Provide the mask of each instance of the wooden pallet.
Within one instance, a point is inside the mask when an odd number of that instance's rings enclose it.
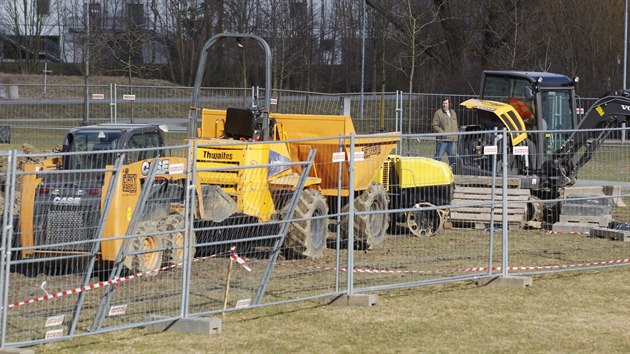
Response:
[[[489,230],[490,226],[490,222],[484,222],[462,221],[446,221],[444,227],[446,229],[466,229],[485,230]],[[508,230],[517,230],[522,228],[523,226],[521,222],[508,222]],[[502,227],[502,223],[495,220],[494,225],[495,230],[500,230]]]
[[[465,176],[455,176],[455,182],[454,197],[452,203],[453,207],[450,211],[449,218],[445,224],[445,228],[464,228],[487,229],[491,222],[491,214],[495,227],[501,227],[503,219],[503,210],[502,206],[503,198],[500,184],[494,190],[495,208],[488,204],[493,201],[491,185],[493,180],[489,177]],[[507,185],[507,220],[509,229],[515,229],[522,228],[526,221],[527,213],[527,202],[530,196],[530,190],[520,188],[520,180],[516,178],[509,178]]]
[[[454,175],[454,182],[456,186],[481,187],[492,187],[492,177],[486,176],[457,175]],[[521,179],[512,177],[514,178],[507,178],[507,188],[521,188]],[[503,183],[502,177],[498,176],[495,180],[496,187],[502,187]]]

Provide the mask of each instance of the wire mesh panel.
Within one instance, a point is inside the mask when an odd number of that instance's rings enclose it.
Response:
[[[310,92],[286,90],[272,90],[272,96],[275,100],[270,108],[273,112],[282,113],[305,114],[340,114],[343,107],[343,95],[338,95]]]
[[[466,95],[452,94],[428,94],[424,93],[414,94],[403,94],[399,97],[394,93],[366,93],[364,97],[363,110],[363,117],[361,117],[360,95],[344,95],[351,99],[352,115],[359,133],[370,133],[399,131],[407,134],[416,133],[432,133],[431,122],[434,114],[441,106],[441,99],[446,97],[451,99],[451,108],[457,112],[459,125],[466,125],[476,123],[476,117],[468,111],[459,108],[459,104],[472,97]]]
[[[15,186],[15,153],[11,151],[0,152],[0,184],[1,188],[0,209],[1,207],[0,219],[2,227],[2,237],[0,241],[0,290],[0,307],[0,342],[4,344],[4,336],[6,332],[6,315],[7,313],[6,298],[8,291],[9,261],[11,258],[13,226],[17,224],[14,220],[13,209],[13,205]]]
[[[122,224],[128,223],[127,227],[120,230],[124,232],[119,237],[125,237],[112,249],[113,266],[110,271],[101,275],[109,282],[113,282],[115,286],[109,287],[99,300],[98,309],[90,326],[90,331],[97,331],[104,328],[137,325],[152,320],[180,315],[183,298],[184,275],[183,266],[186,259],[186,246],[190,242],[187,235],[185,218],[187,206],[185,188],[189,183],[185,173],[189,168],[187,160],[178,156],[187,156],[187,146],[172,147],[166,155],[162,149],[154,150],[128,151],[130,165],[124,165],[120,186],[116,191],[125,207]],[[107,222],[116,224],[116,220],[121,218],[120,214],[116,214]],[[137,196],[137,199],[126,200],[125,197]],[[151,159],[159,154],[159,158]]]
[[[98,283],[97,273],[92,274],[91,261],[100,267],[101,263],[91,256],[100,234],[100,200],[103,195],[102,176],[106,173],[105,166],[76,170],[66,170],[56,169],[60,156],[18,155],[17,187],[15,207],[20,223],[12,237],[14,241],[10,268],[7,317],[8,329],[5,339],[8,343],[38,340],[69,334],[72,321],[78,320],[76,307],[79,294],[84,294],[82,287],[85,281],[93,278]],[[100,177],[102,185],[97,187],[95,183]]]
[[[262,138],[261,111],[234,108],[211,117],[214,124],[200,126],[202,137],[180,146],[184,132],[172,131],[163,139],[157,131],[126,135],[127,144],[118,144],[124,135],[91,127],[66,139],[66,152],[34,153],[35,149],[0,154],[0,181],[4,183],[2,263],[3,305],[2,344],[23,345],[59,338],[142,325],[157,321],[348,293],[454,281],[500,273],[528,273],[629,264],[630,221],[625,140],[615,138],[616,129],[606,131],[601,147],[586,131],[528,131],[525,138],[522,132],[491,130],[495,125],[464,125],[453,141],[453,133],[354,135],[356,123],[344,116],[274,114],[268,141]],[[319,100],[286,94],[289,102],[310,102],[302,107],[307,111],[331,108],[338,98],[321,96]],[[394,97],[395,113],[404,129],[404,115],[400,116],[401,95]],[[218,97],[206,102],[232,104]],[[566,148],[578,140],[580,148]]]
[[[401,140],[398,154],[386,156],[385,160],[373,161],[369,164],[356,167],[361,173],[371,173],[374,183],[368,188],[358,188],[355,195],[355,205],[354,288],[364,290],[368,289],[405,286],[415,283],[455,280],[487,272],[490,254],[490,224],[479,220],[468,220],[464,223],[454,223],[450,216],[465,208],[490,209],[491,200],[465,201],[465,186],[459,186],[448,163],[434,160],[434,139],[426,140],[421,136],[404,136]]]
[[[614,129],[609,131],[595,130],[573,131],[542,131],[531,134],[543,136],[548,153],[536,154],[530,150],[531,160],[547,160],[553,158],[553,165],[540,171],[541,182],[548,180],[550,184],[546,193],[532,189],[537,198],[528,202],[528,209],[538,214],[543,223],[533,230],[519,230],[510,233],[509,262],[509,272],[526,273],[577,269],[628,264],[630,248],[626,241],[630,225],[628,206],[628,167],[626,162],[629,152],[627,145],[619,140],[608,139],[591,155],[588,148],[594,141],[585,147],[566,150],[561,144],[568,140],[572,142],[581,141],[580,135],[595,137],[604,132],[610,138],[622,129]]]
[[[78,125],[85,121],[99,123],[110,120],[110,85],[90,85],[87,91],[83,85],[55,85],[21,84],[15,85],[15,90],[19,94],[8,99],[0,99],[0,123],[12,126],[33,127],[33,126],[42,127],[71,126]],[[89,113],[85,110],[89,103]],[[98,94],[94,97],[92,93]]]
[[[19,231],[15,233],[14,255],[10,265],[7,320],[6,342],[11,343],[33,342],[116,327],[138,325],[147,321],[150,316],[177,316],[181,311],[182,289],[181,255],[173,251],[183,241],[185,159],[164,157],[157,160],[149,157],[165,154],[161,148],[139,150],[93,151],[72,154],[32,155],[19,155],[19,161],[29,159],[30,163],[20,165],[17,175],[20,186],[15,208],[20,216]],[[154,180],[147,174],[155,164]],[[110,165],[120,156],[114,169]]]
[[[350,101],[351,115],[358,133],[365,134],[383,132],[389,132],[396,131],[395,127],[396,97],[394,93],[389,92],[379,93],[372,92],[370,93],[365,93],[363,99],[363,112],[361,112],[361,95],[349,94],[344,95],[345,99]]]
[[[201,186],[199,200],[204,210],[194,222],[197,258],[191,263],[189,310],[190,314],[201,314],[237,308],[316,296],[335,291],[334,252],[326,249],[328,232],[328,204],[320,189],[321,183],[316,171],[321,164],[311,143],[302,141],[295,144],[302,149],[294,149],[286,142],[245,143],[227,138],[198,142],[195,177]],[[311,154],[316,161],[313,167],[306,163]],[[229,123],[225,134],[230,135]],[[336,175],[328,177],[336,180]]]
[[[128,122],[137,123],[151,123],[168,125],[170,131],[185,131],[188,123],[188,117],[192,100],[192,88],[175,86],[136,86],[116,85],[116,102],[115,121],[122,123]],[[223,109],[234,106],[251,106],[251,90],[247,89],[202,88],[200,95],[200,105],[205,108],[218,109]]]

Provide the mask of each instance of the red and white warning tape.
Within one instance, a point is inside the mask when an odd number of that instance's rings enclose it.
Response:
[[[147,272],[143,272],[103,282],[99,282],[97,283],[52,294],[15,303],[8,305],[8,308],[13,308],[28,304],[40,302],[73,294],[77,294],[83,292],[88,291],[107,286],[114,285],[130,280],[150,275],[169,269],[177,267],[179,265],[171,265]]]
[[[246,270],[250,272],[253,270],[247,265],[247,264],[245,260],[239,256],[236,252],[236,249],[233,245],[230,250],[231,254],[230,257],[232,261],[236,261],[238,263]]]
[[[8,308],[14,308],[29,304],[41,302],[70,295],[88,291],[108,286],[115,285],[131,280],[156,274],[167,270],[181,267],[183,263],[178,263],[180,264],[171,265],[145,272],[141,272],[136,274],[98,283],[67,290],[52,294],[48,294],[45,296],[34,298],[24,301],[16,302],[8,305]],[[237,262],[246,270],[251,272],[252,270],[247,264],[244,259],[237,254],[235,247],[231,247],[230,254],[231,259]],[[215,258],[221,254],[214,254],[212,255],[193,259],[193,262],[199,262],[211,258]]]
[[[142,272],[132,275],[104,282],[97,283],[87,286],[68,290],[24,301],[9,304],[7,308],[14,308],[25,305],[49,300],[96,289],[107,286],[114,285],[134,279],[156,274],[166,270],[181,267],[182,263],[174,265],[170,265],[146,272]],[[577,268],[597,265],[601,266],[608,265],[630,263],[630,258],[614,260],[590,262],[567,265],[524,266],[508,267],[509,271],[529,271]],[[419,271],[409,270],[387,269],[353,268],[353,273],[382,274],[427,274],[446,273],[446,271]],[[246,270],[251,272],[252,270],[244,259],[236,253],[235,246],[230,249],[230,259],[238,263]],[[488,271],[489,267],[469,267],[454,270],[450,272],[477,272]],[[218,256],[218,254],[214,254],[206,257],[195,258],[192,262],[197,262]],[[337,270],[337,267],[318,267],[316,266],[309,269],[330,270]],[[501,271],[503,267],[493,267],[493,271]],[[340,272],[347,272],[348,268],[341,267]]]
[[[458,272],[477,272],[488,271],[489,267],[469,267],[467,268],[462,268],[449,271],[424,271],[410,270],[388,269],[355,268],[353,269],[353,273],[380,274],[440,274]],[[532,266],[520,266],[508,267],[508,271],[530,271],[541,270],[564,269],[577,268],[597,265],[601,266],[606,265],[630,263],[630,258],[622,259],[606,261],[602,261],[583,263],[579,263],[568,265],[554,265]],[[337,267],[323,267],[315,266],[307,268],[325,271],[336,271]],[[492,271],[501,271],[503,267],[493,267]],[[347,272],[349,268],[343,267],[338,269],[342,272]]]
[[[544,233],[548,234],[557,235],[569,234],[572,235],[588,235],[591,233],[587,232],[580,232],[572,231],[567,233],[563,232],[556,231],[550,230],[544,230]]]
[[[606,261],[589,262],[585,263],[579,263],[568,265],[557,265],[535,266],[526,266],[508,267],[508,270],[513,271],[523,271],[544,270],[561,269],[578,268],[597,265],[608,265],[630,263],[630,258],[625,258],[627,259],[622,259]],[[464,272],[487,271],[489,267],[475,267],[471,268],[464,268],[456,271]],[[493,270],[502,271],[502,267],[493,267]]]

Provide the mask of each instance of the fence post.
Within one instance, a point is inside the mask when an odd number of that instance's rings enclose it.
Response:
[[[185,212],[184,229],[184,249],[185,255],[183,263],[182,275],[182,299],[180,313],[181,318],[187,318],[189,314],[190,284],[192,264],[192,247],[197,243],[192,241],[196,237],[194,231],[194,208],[196,195],[195,190],[197,179],[197,160],[198,140],[190,140],[188,146],[188,151],[186,156],[191,156],[192,152],[192,159],[188,159],[186,171],[192,171],[186,175],[185,203],[184,208]]]
[[[125,153],[121,153],[115,163],[113,173],[108,186],[107,193],[101,212],[94,239],[87,267],[85,271],[82,284],[82,288],[86,288],[89,284],[92,272],[94,269],[98,251],[100,250],[100,244],[102,240],[102,235],[105,227],[111,204],[112,198],[115,192],[115,187],[120,177],[124,160],[125,160]],[[71,322],[68,328],[68,336],[72,336],[78,325],[86,293],[80,292],[76,301],[74,308]],[[101,302],[98,312],[102,311],[104,312],[103,303]],[[98,317],[94,317],[93,325],[97,323]]]
[[[354,200],[355,202],[354,193],[354,163],[355,141],[355,135],[351,133],[350,138],[349,167],[348,165],[349,176],[348,180],[349,185],[348,214],[348,223],[347,227],[348,231],[348,243],[347,247],[348,253],[347,278],[347,290],[348,296],[353,295],[353,278],[354,262],[353,257],[354,241]]]
[[[341,267],[341,255],[340,251],[341,243],[341,221],[342,219],[340,214],[341,210],[342,197],[342,183],[343,179],[342,174],[342,164],[345,163],[345,159],[338,162],[338,175],[337,198],[337,213],[336,222],[337,220],[336,229],[336,244],[335,248],[336,256],[335,267],[336,271],[335,278],[335,292],[339,292],[340,275]],[[344,142],[343,136],[340,133],[338,152],[345,154],[343,142]]]
[[[345,96],[341,99],[343,99],[342,108],[342,115],[349,116],[351,116],[351,105],[352,101],[350,96]]]
[[[7,325],[8,309],[8,297],[10,281],[9,282],[10,271],[11,243],[13,232],[13,206],[15,199],[15,191],[17,164],[17,154],[16,150],[11,150],[7,156],[8,161],[6,170],[5,189],[8,193],[5,196],[5,208],[3,212],[2,233],[2,257],[0,260],[0,289],[2,289],[0,295],[1,316],[0,333],[0,348],[5,347]]]
[[[395,117],[395,131],[398,132],[403,133],[403,123],[402,118],[403,112],[402,99],[403,101],[402,95],[402,91],[396,90]],[[397,144],[396,155],[400,153],[402,149],[402,142],[399,140]]]
[[[263,298],[282,246],[283,245],[288,232],[289,224],[294,217],[294,212],[299,201],[300,194],[303,189],[310,170],[313,166],[314,160],[317,153],[317,149],[310,149],[307,156],[307,164],[303,165],[303,169],[301,173],[293,195],[288,203],[289,207],[286,215],[283,215],[283,219],[288,221],[281,223],[278,235],[279,237],[275,241],[269,256],[269,260],[256,292],[253,302],[254,305],[258,305],[262,303]]]
[[[488,275],[493,275],[493,254],[494,232],[494,216],[495,208],[496,178],[497,160],[497,156],[495,153],[492,158],[492,174],[491,197],[490,225],[489,236],[489,247],[488,270]],[[498,129],[496,126],[494,129],[494,134],[493,145],[497,147],[498,137]]]
[[[622,127],[621,138],[621,143],[624,144],[625,144],[626,136],[626,122],[622,122],[621,127]]]
[[[149,166],[145,182],[139,196],[137,203],[126,231],[113,266],[109,273],[109,281],[112,281],[120,277],[124,268],[123,263],[126,257],[130,247],[131,239],[136,233],[148,198],[154,182],[154,175],[156,174],[159,157],[153,160]],[[90,330],[92,332],[98,331],[102,326],[105,316],[106,310],[110,305],[111,300],[116,287],[111,285],[106,287],[103,293]],[[117,182],[119,172],[113,175],[108,190],[108,196],[105,203],[99,224],[99,231],[97,231],[98,239],[102,239],[102,233],[100,230],[101,225],[107,217],[111,197],[115,190],[114,186]],[[122,169],[122,161],[116,161],[116,170]],[[93,253],[95,253],[99,242],[94,244]],[[124,160],[125,154],[121,154],[120,160]]]
[[[116,124],[115,110],[116,104],[115,88],[115,84],[110,83],[109,87],[110,105],[110,123]]]
[[[508,253],[509,249],[508,244],[508,215],[507,211],[508,205],[507,177],[508,161],[507,142],[508,136],[505,128],[503,128],[502,137],[502,277],[508,277]]]

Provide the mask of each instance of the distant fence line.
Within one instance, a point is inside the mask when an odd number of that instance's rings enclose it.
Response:
[[[0,134],[0,144],[10,142],[9,148],[28,143],[41,150],[49,150],[60,143],[64,132],[71,127],[83,125],[106,123],[155,123],[168,126],[171,143],[181,143],[188,125],[192,91],[192,87],[121,85],[117,84],[101,85],[85,85],[33,84],[0,85]],[[459,125],[477,124],[475,111],[460,108],[460,103],[473,97],[465,94],[384,92],[366,92],[362,97],[357,93],[334,94],[289,90],[272,90],[271,111],[281,113],[308,114],[346,114],[352,116],[356,132],[364,134],[397,131],[407,134],[430,133],[433,113],[439,108],[443,97],[450,97],[453,109],[457,110]],[[208,87],[201,90],[200,99],[202,108],[223,109],[230,107],[246,107],[264,103],[264,90],[258,87],[246,88],[222,88]],[[591,98],[578,98],[577,107],[586,111],[595,100]]]

